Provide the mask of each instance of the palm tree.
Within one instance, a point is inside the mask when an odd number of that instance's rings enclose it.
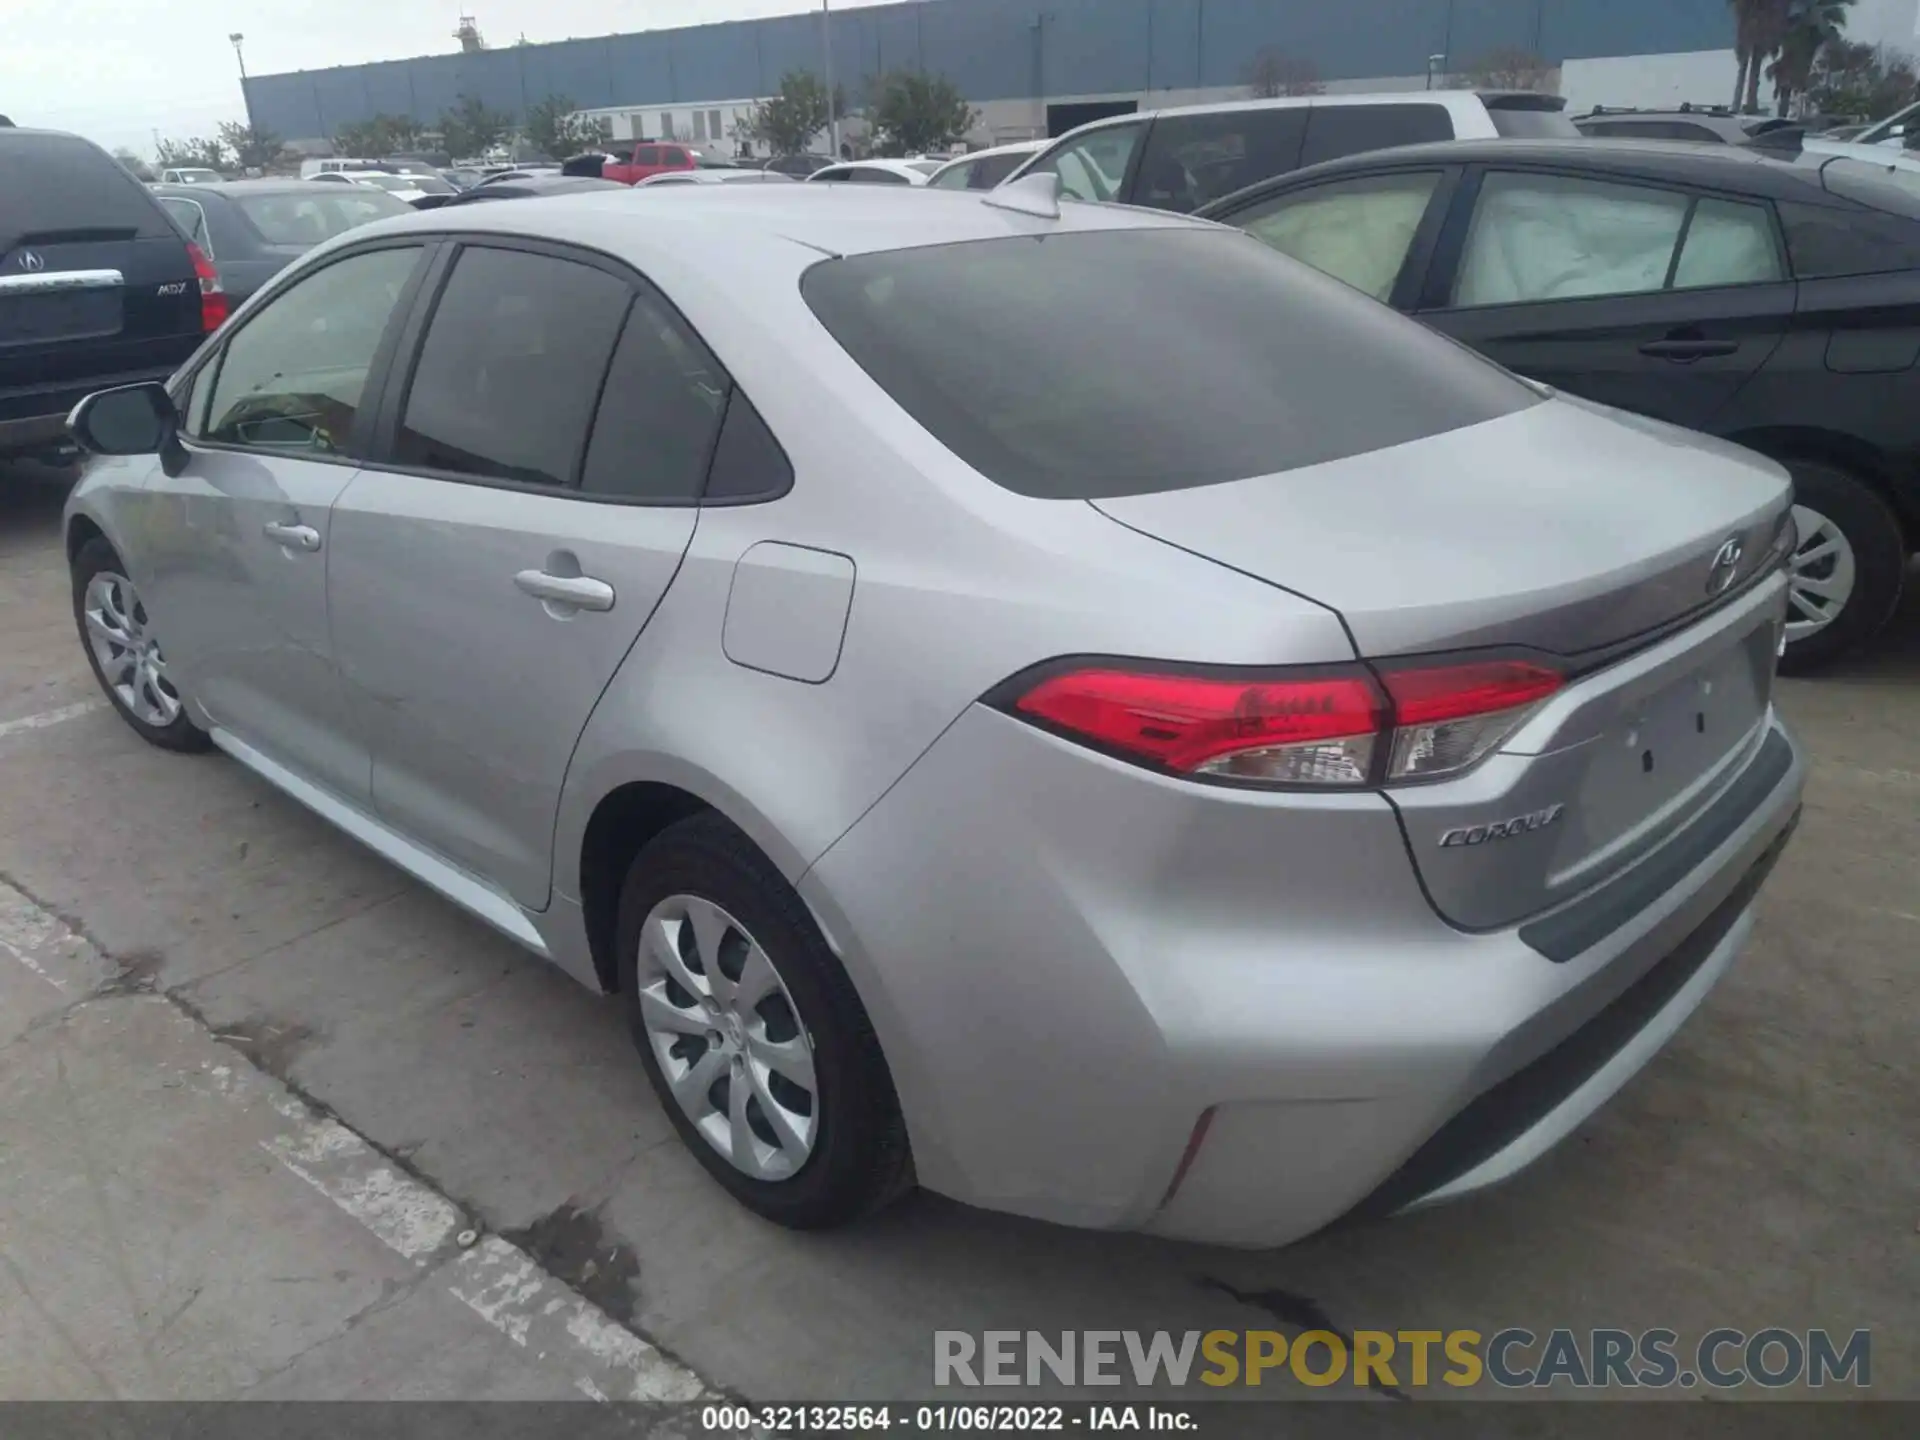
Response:
[[[1733,103],[1734,108],[1756,113],[1759,108],[1758,90],[1763,66],[1780,48],[1788,26],[1788,12],[1795,0],[1728,0],[1735,18],[1735,50],[1738,67]]]
[[[1849,9],[1856,0],[1789,0],[1786,24],[1778,55],[1768,69],[1768,76],[1775,82],[1778,115],[1786,117],[1793,99],[1807,90],[1816,60],[1827,45],[1842,40]]]

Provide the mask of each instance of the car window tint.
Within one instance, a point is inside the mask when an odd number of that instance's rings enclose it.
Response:
[[[571,485],[586,439],[588,424],[629,299],[628,286],[603,270],[551,256],[472,246],[461,251],[429,324],[401,417],[394,457],[399,464],[461,475],[551,486]]]
[[[1673,277],[1674,288],[1692,288],[1777,282],[1785,278],[1769,214],[1765,206],[1702,198],[1696,205]]]
[[[1920,268],[1920,226],[1910,220],[1873,211],[1857,205],[1821,206],[1782,201],[1777,208],[1783,225],[1794,272],[1799,279],[1811,279],[1873,274]]]
[[[1463,307],[1657,291],[1663,289],[1689,203],[1686,195],[1612,182],[1561,176],[1494,172],[1484,178],[1455,285],[1454,303]]]
[[[737,386],[731,393],[707,479],[705,498],[710,501],[777,498],[791,488],[794,479],[791,463],[757,409]]]
[[[908,185],[912,182],[905,176],[894,171],[876,168],[858,168],[849,172],[844,178],[857,183]]]
[[[944,169],[931,179],[929,183],[933,188],[954,189],[981,188],[973,185],[973,178],[984,162],[973,161],[953,165]]]
[[[265,304],[226,343],[214,385],[204,438],[226,444],[327,454],[344,450],[350,440],[374,356],[422,252],[416,246],[385,248],[342,259],[300,279]]]
[[[160,197],[160,204],[179,225],[189,240],[199,245],[210,258],[214,258],[214,251],[207,230],[206,216],[203,209],[197,202],[169,197]]]
[[[1138,123],[1104,127],[1057,147],[1034,165],[1028,173],[1051,172],[1059,175],[1061,194],[1075,199],[1098,202],[1117,199],[1135,151],[1145,134],[1146,126]]]
[[[1283,253],[1308,264],[1383,302],[1390,295],[1441,175],[1437,171],[1372,176],[1316,186],[1278,198],[1229,217],[1231,222]]]
[[[1156,121],[1149,133],[1133,195],[1135,203],[1184,213],[1270,176],[1293,170],[1299,165],[1308,124],[1306,106],[1235,110],[1212,114],[1176,116]]]
[[[148,239],[173,237],[175,233],[150,191],[102,149],[74,135],[22,132],[10,136],[0,133],[0,245],[10,249],[20,234],[42,235],[110,229],[130,232],[133,237]]]
[[[1543,109],[1492,104],[1488,108],[1488,113],[1497,134],[1506,138],[1578,138],[1582,132],[1561,109]]]
[[[658,147],[644,146],[636,149],[634,156],[634,164],[648,166],[660,164],[660,152]]]
[[[601,396],[581,480],[586,492],[635,499],[691,502],[698,498],[727,399],[729,380],[717,361],[677,315],[649,294],[635,298],[621,333]]]
[[[1363,105],[1315,104],[1310,108],[1300,166],[1307,166],[1348,155],[1389,147],[1455,138],[1451,118],[1444,105],[1424,103]]]
[[[1045,498],[1091,498],[1166,491],[1280,472],[1411,441],[1523,409],[1541,400],[1537,392],[1461,345],[1225,228],[1195,226],[1082,231],[921,247],[824,260],[806,271],[801,293],[817,317],[868,376],[940,443],[988,479],[1018,493]]]

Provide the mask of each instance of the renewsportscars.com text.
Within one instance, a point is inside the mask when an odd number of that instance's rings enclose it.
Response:
[[[1539,1335],[1529,1329],[1357,1331],[1348,1336],[1320,1329],[1293,1336],[1270,1330],[1228,1331],[934,1332],[933,1377],[937,1386],[1006,1387],[1055,1383],[1075,1386],[1257,1387],[1267,1385],[1472,1388],[1489,1384],[1501,1388],[1696,1388],[1870,1386],[1871,1331],[1793,1330],[1775,1327],[1749,1332],[1729,1328],[1710,1330],[1688,1345],[1669,1329],[1551,1329]]]

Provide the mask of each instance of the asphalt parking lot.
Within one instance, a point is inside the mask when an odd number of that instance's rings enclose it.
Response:
[[[917,1196],[859,1230],[800,1236],[765,1225],[728,1201],[681,1148],[635,1063],[616,1003],[586,994],[219,756],[179,757],[146,747],[101,702],[74,633],[59,529],[60,477],[0,467],[0,910],[16,958],[33,959],[32,926],[81,959],[64,973],[0,956],[0,1389],[6,1397],[536,1395],[592,1389],[462,1289],[447,1231],[376,1255],[296,1185],[270,1189],[273,1156],[294,1153],[268,1112],[305,1126],[335,1117],[412,1186],[539,1263],[528,1283],[558,1306],[580,1294],[708,1385],[758,1400],[928,1398],[934,1330],[1631,1328],[1871,1329],[1873,1393],[1920,1399],[1920,1088],[1914,1084],[1920,963],[1920,584],[1890,643],[1830,677],[1783,684],[1781,702],[1813,758],[1805,821],[1765,891],[1752,947],[1672,1045],[1593,1124],[1515,1184],[1455,1207],[1330,1232],[1280,1252],[1242,1253],[1052,1228]],[[266,1099],[224,1111],[202,1102],[237,1089]],[[56,1163],[76,1133],[92,1138],[70,1175]]]

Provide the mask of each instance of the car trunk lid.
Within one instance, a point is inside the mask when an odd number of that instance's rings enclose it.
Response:
[[[1116,522],[1328,606],[1344,619],[1360,657],[1373,661],[1511,648],[1552,657],[1570,680],[1486,762],[1456,778],[1394,789],[1411,852],[1436,908],[1455,924],[1477,929],[1509,925],[1569,899],[1629,865],[1712,803],[1750,755],[1768,710],[1784,600],[1778,575],[1763,576],[1791,493],[1784,472],[1736,447],[1576,400],[1562,399],[1412,444],[1254,480],[1091,502]]]

